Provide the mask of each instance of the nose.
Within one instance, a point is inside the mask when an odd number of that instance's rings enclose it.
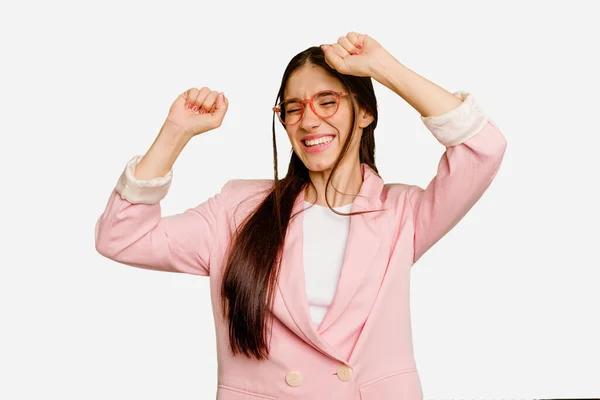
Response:
[[[321,121],[319,116],[315,114],[309,104],[304,104],[304,112],[302,118],[300,122],[301,128],[308,131],[312,130],[315,127],[319,126]]]

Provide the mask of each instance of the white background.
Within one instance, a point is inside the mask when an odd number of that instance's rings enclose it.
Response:
[[[94,249],[94,227],[127,160],[148,150],[177,95],[195,85],[226,92],[231,104],[222,127],[192,140],[175,164],[172,188],[162,203],[163,215],[176,214],[207,199],[231,178],[272,178],[271,110],[285,66],[292,56],[310,46],[333,42],[350,31],[370,34],[406,66],[450,91],[468,90],[498,126],[509,142],[505,158],[495,181],[469,214],[416,264],[412,272],[411,301],[415,356],[426,399],[516,399],[539,397],[598,397],[600,393],[600,329],[598,321],[600,298],[598,163],[599,128],[598,23],[590,2],[572,1],[560,7],[547,2],[419,1],[302,1],[276,2],[68,2],[64,1],[3,4],[0,9],[2,52],[0,99],[2,190],[0,306],[0,399],[209,399],[215,396],[217,371],[213,320],[207,278],[127,267],[100,256]],[[427,130],[410,104],[377,82],[380,118],[377,130],[377,164],[384,181],[428,185],[444,149]],[[285,173],[291,148],[281,127],[277,125],[281,176]]]

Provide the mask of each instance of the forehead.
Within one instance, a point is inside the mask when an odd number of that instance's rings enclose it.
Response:
[[[290,76],[287,81],[284,92],[285,99],[294,98],[307,98],[311,96],[315,93],[322,90],[343,90],[343,86],[339,80],[329,74],[321,67],[311,64],[307,64],[294,71]]]

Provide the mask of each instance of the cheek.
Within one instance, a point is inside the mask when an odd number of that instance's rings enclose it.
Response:
[[[298,134],[295,129],[288,129],[290,130],[286,130],[288,139],[290,144],[292,147],[292,149],[294,149],[298,151],[302,147],[302,143],[298,142],[297,138]]]
[[[286,128],[286,132],[289,140],[291,142],[295,141],[293,139],[295,138],[297,134],[294,128]]]
[[[351,123],[351,117],[349,114],[347,117],[336,122],[334,126],[338,130],[339,138],[339,146],[341,147],[346,140],[350,134],[351,128],[352,128]],[[355,131],[351,144],[350,142],[349,149],[354,149],[360,147],[361,136],[359,131]]]
[[[341,113],[337,112],[341,115],[336,114],[328,121],[330,125],[334,127],[339,135],[340,142],[342,142],[348,137],[351,127],[351,115],[346,113]]]

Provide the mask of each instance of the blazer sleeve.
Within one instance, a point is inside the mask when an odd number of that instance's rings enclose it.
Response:
[[[446,149],[439,162],[436,175],[425,189],[414,185],[409,188],[408,197],[413,214],[414,228],[414,257],[413,262],[417,262],[421,256],[457,224],[480,198],[490,185],[498,171],[506,149],[506,141],[499,129],[480,108],[471,93],[460,91],[453,94],[464,101],[454,109],[440,116],[421,117],[423,122],[436,138]]]
[[[224,192],[230,181],[225,184],[220,192],[197,206],[177,215],[161,217],[160,201],[166,196],[172,180],[172,169],[163,177],[158,177],[151,180],[137,180],[134,175],[135,168],[143,156],[138,155],[132,158],[127,164],[110,196],[105,209],[97,221],[95,227],[95,247],[98,252],[109,259],[131,266],[147,269],[208,276],[211,250],[217,238],[218,216],[223,208]]]

